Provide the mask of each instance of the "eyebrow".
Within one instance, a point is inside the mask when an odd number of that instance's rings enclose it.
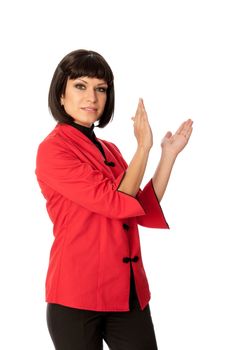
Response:
[[[105,82],[97,84],[97,86],[104,85],[109,85]],[[88,84],[88,82],[80,78],[77,78],[77,80],[80,80],[85,83]]]

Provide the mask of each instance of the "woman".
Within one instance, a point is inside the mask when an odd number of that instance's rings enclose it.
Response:
[[[94,133],[94,126],[105,127],[111,119],[114,111],[114,80],[112,71],[103,57],[94,51],[78,50],[66,55],[56,68],[49,91],[49,106],[52,114],[58,123],[54,129],[39,146],[37,157],[36,175],[43,194],[47,202],[47,211],[54,225],[54,240],[51,250],[46,282],[47,319],[49,332],[57,350],[102,349],[103,338],[111,350],[157,350],[156,340],[149,308],[150,292],[142,261],[137,225],[158,228],[169,228],[159,203],[163,197],[175,159],[188,142],[192,131],[192,120],[185,121],[175,134],[167,133],[162,142],[161,159],[154,175],[142,191],[140,188],[153,142],[152,133],[142,99],[140,99],[134,119],[134,132],[137,142],[137,149],[128,167],[117,147],[111,143],[97,138]]]

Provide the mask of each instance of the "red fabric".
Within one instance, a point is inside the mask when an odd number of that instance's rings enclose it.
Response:
[[[46,302],[56,303],[76,308],[100,311],[129,311],[130,263],[124,263],[122,258],[138,256],[140,260],[131,263],[134,272],[136,288],[140,304],[142,309],[146,306],[150,298],[149,288],[142,261],[137,223],[147,227],[168,228],[164,216],[153,189],[151,181],[146,185],[144,191],[139,191],[137,198],[128,195],[117,190],[122,180],[127,166],[116,146],[106,141],[100,140],[105,152],[107,160],[115,163],[115,167],[107,166],[100,151],[85,135],[75,128],[66,124],[58,124],[39,146],[36,165],[36,175],[43,194],[46,200],[47,211],[54,225],[54,240],[51,250],[46,282]],[[129,224],[129,230],[125,230],[124,223]]]

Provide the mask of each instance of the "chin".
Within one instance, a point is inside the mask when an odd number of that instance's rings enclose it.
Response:
[[[100,117],[95,115],[81,115],[81,116],[79,115],[78,117],[72,116],[74,120],[75,123],[87,126],[90,126],[100,119]]]

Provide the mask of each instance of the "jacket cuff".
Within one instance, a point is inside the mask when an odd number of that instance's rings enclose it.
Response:
[[[139,191],[137,197],[140,203],[145,211],[145,215],[137,218],[137,222],[141,225],[146,227],[155,228],[163,228],[168,229],[169,227],[168,223],[167,223],[165,218],[161,207],[157,197],[153,186],[152,179],[151,179],[142,191]]]
[[[120,199],[119,203],[124,204],[125,204],[124,213],[124,217],[138,217],[143,216],[145,215],[145,211],[139,200],[131,195],[124,192],[118,190],[119,187],[125,175],[125,172],[124,172],[118,176],[114,181],[114,190],[117,191],[118,195],[119,195]]]

